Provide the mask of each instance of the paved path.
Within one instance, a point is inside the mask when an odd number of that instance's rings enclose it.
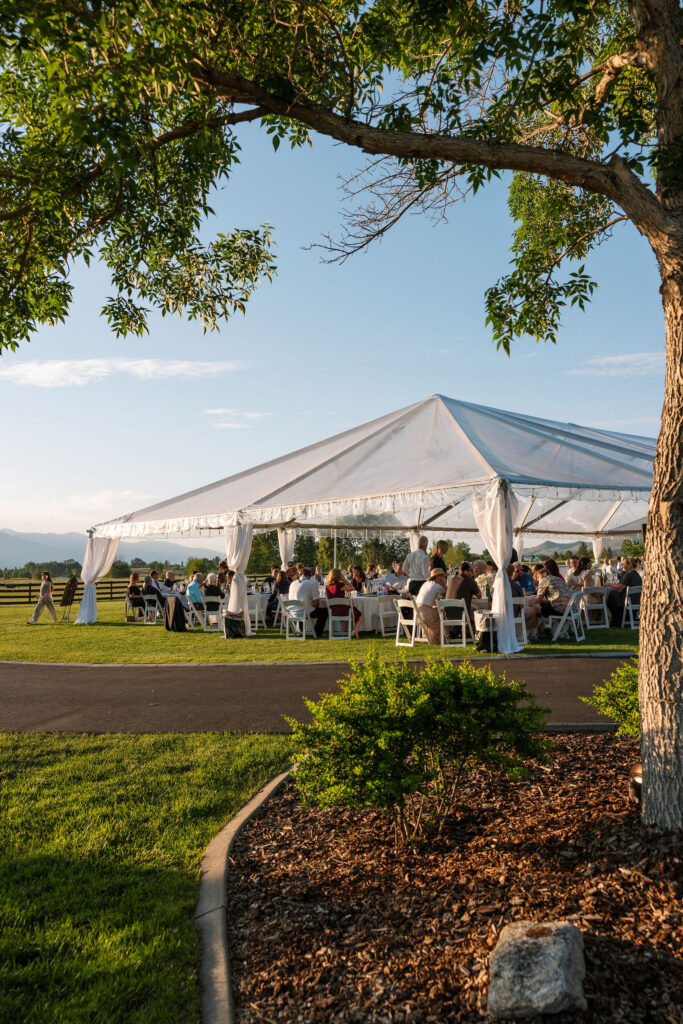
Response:
[[[0,663],[0,730],[94,732],[289,731],[281,716],[308,717],[301,696],[316,698],[322,692],[335,690],[338,679],[349,669],[345,663],[185,665],[127,665],[119,666],[15,663],[5,662]],[[624,658],[561,657],[544,658],[496,659],[492,663],[497,671],[505,670],[511,678],[524,679],[539,701],[551,709],[550,724],[556,726],[604,726],[608,721],[577,699],[610,674]]]

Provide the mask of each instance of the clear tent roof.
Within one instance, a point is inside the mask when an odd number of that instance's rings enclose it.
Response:
[[[477,532],[471,508],[471,495],[503,477],[520,500],[516,527],[530,540],[549,536],[632,535],[646,519],[655,449],[654,439],[561,423],[436,395],[261,465],[94,527],[96,537],[128,537],[193,535],[246,521],[266,530],[289,525],[323,532],[432,530],[455,537]]]

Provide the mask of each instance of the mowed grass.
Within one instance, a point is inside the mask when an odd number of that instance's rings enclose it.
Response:
[[[76,1024],[105,1021],[109,1024],[190,1024],[199,1020],[197,969],[200,955],[192,914],[196,901],[201,855],[212,838],[261,785],[288,766],[292,742],[285,736],[209,734],[124,735],[4,734],[0,741],[0,1020],[17,1024]]]
[[[33,606],[0,607],[0,660],[115,664],[139,664],[346,661],[364,659],[374,643],[384,658],[393,659],[407,648],[396,648],[394,638],[362,633],[359,641],[319,639],[295,640],[286,641],[277,629],[260,630],[250,638],[226,641],[221,634],[197,631],[180,634],[167,632],[161,624],[145,626],[124,622],[123,601],[99,601],[97,623],[92,626],[77,626],[72,623],[53,625],[45,611],[37,626],[25,625]],[[615,629],[589,631],[586,642],[577,644],[572,640],[551,644],[547,641],[530,644],[524,649],[526,654],[562,654],[638,650],[638,631]],[[473,646],[450,648],[453,656],[475,656],[477,652]],[[416,657],[423,657],[428,646],[417,643],[413,650]]]

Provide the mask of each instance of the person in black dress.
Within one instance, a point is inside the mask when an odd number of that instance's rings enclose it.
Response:
[[[129,603],[133,610],[133,614],[142,617],[144,613],[144,601],[142,595],[142,591],[139,584],[139,574],[132,573],[129,580],[129,584],[126,590]]]

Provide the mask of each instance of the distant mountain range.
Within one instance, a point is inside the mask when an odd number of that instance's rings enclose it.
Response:
[[[76,560],[82,564],[87,540],[86,534],[74,533],[23,533],[8,529],[0,529],[0,568],[19,568],[30,562]],[[149,541],[120,542],[117,558],[126,561],[136,557],[146,561],[168,561],[179,564],[184,563],[192,556],[214,558],[217,549],[202,547],[200,541],[195,549],[170,542],[150,539]]]

